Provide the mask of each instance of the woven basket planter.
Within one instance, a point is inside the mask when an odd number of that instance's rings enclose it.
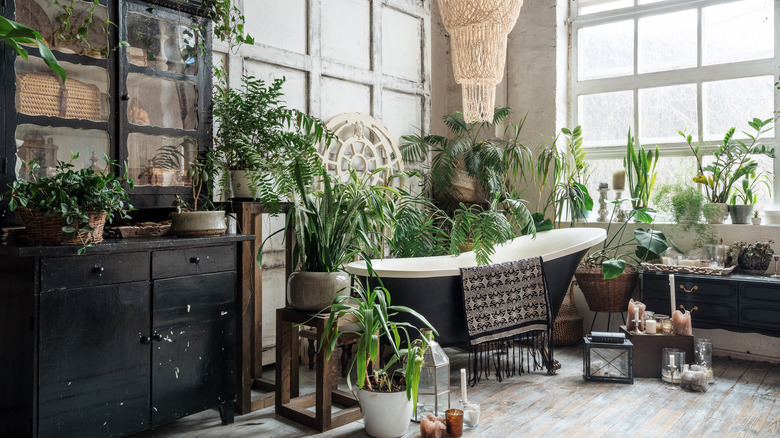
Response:
[[[591,311],[612,313],[617,312],[625,312],[629,301],[632,296],[638,277],[638,272],[634,267],[627,265],[623,273],[614,279],[604,280],[601,266],[592,266],[580,265],[575,272],[575,277]]]
[[[573,296],[573,283],[564,299],[554,322],[553,337],[554,346],[566,346],[577,345],[582,341],[583,333],[583,318],[577,312]]]
[[[47,217],[42,213],[32,211],[26,208],[20,208],[19,211],[23,222],[25,226],[25,234],[28,245],[83,245],[90,241],[95,244],[102,242],[103,238],[103,231],[107,216],[107,212],[92,212],[88,213],[89,219],[89,226],[94,230],[87,232],[80,229],[75,237],[70,240],[65,240],[65,234],[62,229],[67,225],[65,218],[59,216]]]

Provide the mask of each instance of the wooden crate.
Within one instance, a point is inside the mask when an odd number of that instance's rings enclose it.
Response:
[[[634,367],[634,377],[661,378],[661,357],[663,348],[676,348],[685,351],[686,363],[694,363],[694,336],[688,336],[669,335],[661,334],[633,334],[628,331],[624,325],[619,328],[634,345],[633,359]]]

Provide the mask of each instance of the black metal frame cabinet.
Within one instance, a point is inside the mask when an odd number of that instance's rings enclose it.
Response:
[[[75,256],[76,247],[0,247],[0,377],[0,436],[81,437],[114,437],[134,433],[209,408],[220,407],[223,422],[232,422],[236,387],[237,264],[240,242],[253,237],[231,235],[220,237],[180,239],[168,238],[128,241],[109,241],[90,249],[86,256]]]

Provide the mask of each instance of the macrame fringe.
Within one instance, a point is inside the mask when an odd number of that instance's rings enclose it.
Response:
[[[469,350],[468,363],[469,374],[468,379],[469,385],[473,387],[484,378],[486,382],[490,380],[491,375],[501,382],[506,378],[546,368],[549,374],[554,374],[559,367],[554,358],[552,330],[530,332],[509,338],[471,346]]]

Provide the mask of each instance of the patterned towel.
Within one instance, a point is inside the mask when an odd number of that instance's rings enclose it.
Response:
[[[549,295],[540,256],[512,262],[461,269],[464,305],[467,329],[471,343],[470,366],[470,381],[473,386],[484,375],[488,378],[490,368],[494,369],[498,380],[526,370],[539,369],[546,366],[549,373],[554,373],[555,365],[552,349],[552,325]]]

